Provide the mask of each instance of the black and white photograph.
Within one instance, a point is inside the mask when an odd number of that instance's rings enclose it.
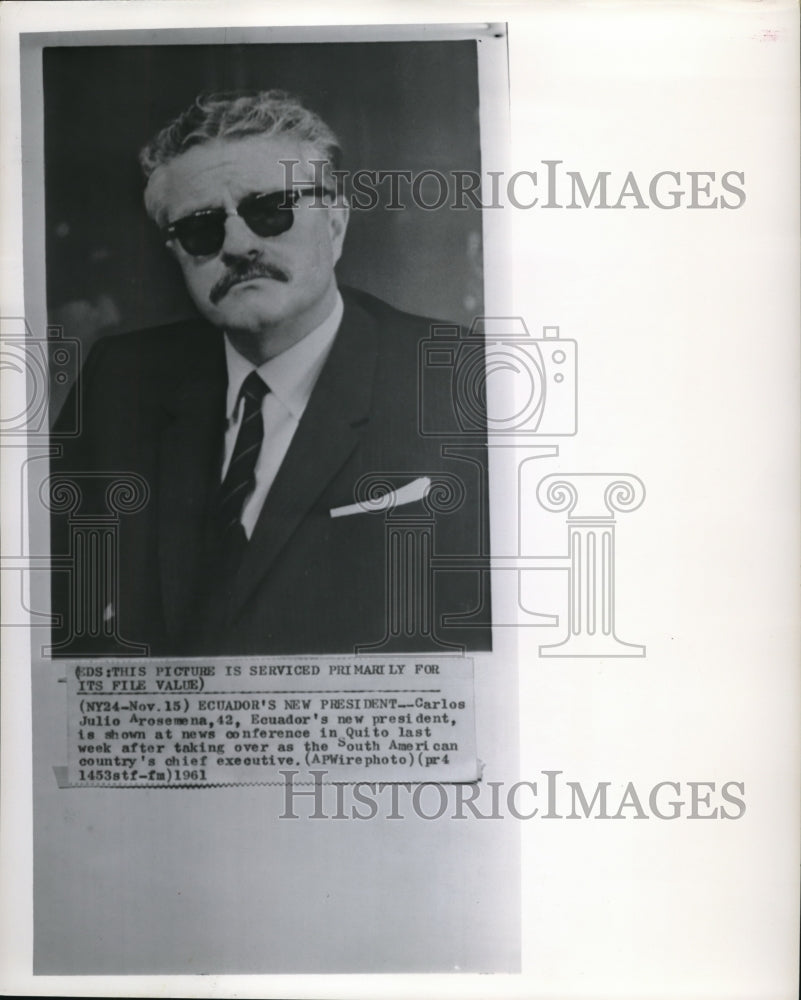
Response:
[[[54,655],[211,655],[491,649],[486,441],[481,330],[471,330],[484,300],[481,209],[477,194],[481,169],[477,40],[444,40],[203,45],[46,46],[43,50],[46,266],[51,353],[77,352],[84,361],[75,385],[55,381],[51,504]]]
[[[798,594],[801,583],[799,56],[799,8],[796,0],[471,1],[183,0],[3,0],[0,10],[0,989],[6,995],[413,1000],[420,997],[561,1000],[790,1000],[798,995],[801,750]]]
[[[511,662],[492,683],[478,738],[473,664],[493,652],[485,309],[493,266],[486,258],[481,176],[499,155],[497,123],[508,119],[504,27],[457,25],[431,28],[314,29],[34,35],[23,39],[27,152],[41,167],[26,183],[28,246],[43,236],[44,257],[28,256],[29,290],[45,311],[50,420],[40,430],[41,451],[28,469],[32,538],[49,539],[49,574],[34,573],[32,600],[49,611],[50,627],[34,628],[37,785],[34,963],[41,974],[277,973],[512,969],[518,960],[514,830],[455,825],[440,843],[423,849],[434,801],[423,800],[424,784],[471,799],[483,772],[479,742],[501,757],[515,755]],[[482,907],[464,926],[462,862],[481,857],[489,877]],[[365,947],[381,899],[394,899],[401,881],[407,888],[392,905],[408,930]],[[359,849],[341,824],[309,822],[364,813],[360,783],[376,783]],[[424,889],[447,867],[453,871],[450,930],[441,933],[442,903]],[[63,910],[102,892],[83,920],[65,920]],[[70,824],[74,799],[90,844]],[[239,898],[245,884],[259,888],[250,902]]]

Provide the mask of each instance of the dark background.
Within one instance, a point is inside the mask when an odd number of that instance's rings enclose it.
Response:
[[[476,42],[472,41],[90,47],[61,47],[44,49],[44,97],[47,297],[50,322],[63,325],[66,337],[78,337],[87,349],[97,337],[193,316],[179,270],[166,251],[142,206],[143,182],[137,160],[139,148],[202,91],[281,88],[300,97],[335,130],[344,149],[344,169],[480,171]],[[385,181],[377,209],[352,212],[343,258],[338,268],[340,282],[368,290],[404,310],[467,323],[482,311],[481,216],[477,209],[429,211],[412,206],[407,184],[401,188],[404,211],[387,210],[388,187]],[[436,188],[424,188],[425,198],[434,201]]]

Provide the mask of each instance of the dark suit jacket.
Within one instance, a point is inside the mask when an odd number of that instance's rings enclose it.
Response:
[[[226,373],[222,334],[200,319],[102,340],[91,353],[77,388],[83,429],[77,438],[53,438],[61,453],[50,464],[54,492],[69,479],[79,486],[82,498],[67,511],[57,505],[52,520],[53,554],[65,567],[53,574],[53,606],[62,624],[54,629],[55,655],[127,652],[127,642],[145,646],[150,655],[311,653],[348,652],[369,645],[377,652],[432,650],[453,644],[471,649],[490,649],[487,558],[486,443],[473,439],[458,458],[444,453],[458,441],[419,433],[419,349],[430,334],[430,320],[405,314],[364,293],[346,290],[343,322],[236,574],[221,574],[213,557],[213,510],[219,483],[225,415]],[[427,474],[435,485],[429,501],[332,519],[330,509],[355,503],[378,478],[394,489]],[[452,426],[452,399],[426,399],[428,426]],[[147,498],[114,495],[110,509],[109,485],[127,480]]]

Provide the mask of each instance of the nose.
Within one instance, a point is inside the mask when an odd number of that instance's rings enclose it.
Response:
[[[245,256],[257,256],[261,251],[261,240],[247,225],[241,217],[234,212],[230,212],[225,221],[225,238],[220,252],[222,256],[240,257]]]

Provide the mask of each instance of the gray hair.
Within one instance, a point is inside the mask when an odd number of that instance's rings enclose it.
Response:
[[[322,174],[330,180],[332,170],[337,169],[341,160],[341,148],[336,135],[318,115],[304,106],[298,99],[281,90],[273,89],[265,91],[220,93],[198,96],[193,104],[162,129],[140,152],[139,161],[146,180],[159,168],[192,147],[217,139],[235,140],[252,136],[291,136],[300,142],[310,144],[325,163]],[[146,194],[146,203],[151,216],[156,212]]]

